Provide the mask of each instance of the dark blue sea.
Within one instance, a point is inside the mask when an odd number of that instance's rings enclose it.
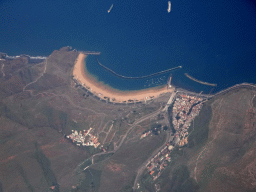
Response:
[[[117,73],[126,76],[142,76],[182,65],[182,69],[177,70],[151,78],[136,80],[121,79],[107,72],[98,65],[94,56],[88,56],[87,61],[88,70],[101,81],[117,89],[126,90],[141,89],[165,84],[169,75],[173,74],[173,84],[180,87],[196,91],[203,91],[208,94],[213,87],[201,85],[188,79],[183,73],[187,73],[197,79],[207,82],[217,84],[214,92],[224,89],[235,84],[244,82],[256,83],[255,69],[256,59],[256,8],[252,1],[246,0],[213,0],[209,1],[203,0],[173,0],[170,14],[167,10],[167,0],[143,0],[137,1],[115,0],[24,0],[1,0],[0,5],[0,52],[4,52],[10,55],[28,54],[34,56],[40,55],[47,56],[53,51],[64,46],[71,46],[78,50],[98,51],[102,53],[98,58],[100,62]],[[106,12],[113,3],[113,7],[110,13]]]

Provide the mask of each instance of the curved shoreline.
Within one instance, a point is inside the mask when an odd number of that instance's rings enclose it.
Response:
[[[150,100],[154,98],[156,98],[163,94],[174,91],[174,89],[168,89],[167,85],[161,88],[152,88],[135,91],[123,91],[116,89],[112,88],[109,86],[98,81],[92,76],[90,75],[86,69],[86,66],[85,59],[87,55],[83,54],[85,53],[80,52],[75,62],[74,68],[73,71],[73,77],[76,81],[90,92],[101,99],[116,103],[129,103],[140,102]]]
[[[137,77],[129,77],[118,74],[112,70],[108,68],[99,62],[98,58],[96,58],[98,64],[106,70],[110,72],[118,77],[126,79],[141,79],[154,76],[157,75],[159,75],[167,72],[170,71],[177,69],[182,68],[182,66],[179,66],[169,69],[158,72],[148,75]]]

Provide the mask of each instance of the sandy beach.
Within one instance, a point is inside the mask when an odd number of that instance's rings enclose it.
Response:
[[[162,94],[173,91],[173,89],[167,89],[167,85],[161,88],[150,88],[137,91],[122,91],[115,89],[103,84],[103,83],[99,82],[87,72],[86,73],[85,66],[85,61],[86,55],[82,53],[80,53],[77,58],[73,71],[73,75],[76,80],[78,81],[86,88],[94,94],[103,99],[105,99],[109,98],[109,99],[112,103],[113,101],[118,103],[131,102],[131,100],[140,101],[150,100],[152,98],[156,98],[160,96]]]

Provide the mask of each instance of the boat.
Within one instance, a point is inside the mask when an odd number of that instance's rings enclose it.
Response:
[[[168,1],[168,9],[167,10],[169,14],[171,11],[171,1]]]
[[[113,5],[113,3],[108,11],[109,14],[111,10],[112,10],[113,6]]]

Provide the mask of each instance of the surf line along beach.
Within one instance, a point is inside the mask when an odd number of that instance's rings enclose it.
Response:
[[[80,52],[76,60],[73,71],[73,78],[84,87],[89,91],[98,97],[104,100],[109,100],[110,102],[121,103],[130,103],[143,101],[150,100],[154,98],[156,98],[165,93],[174,91],[174,88],[169,89],[169,87],[167,90],[167,85],[164,86],[159,88],[151,88],[135,91],[123,91],[116,89],[97,81],[86,69],[86,64],[85,59],[87,55],[81,52]]]

